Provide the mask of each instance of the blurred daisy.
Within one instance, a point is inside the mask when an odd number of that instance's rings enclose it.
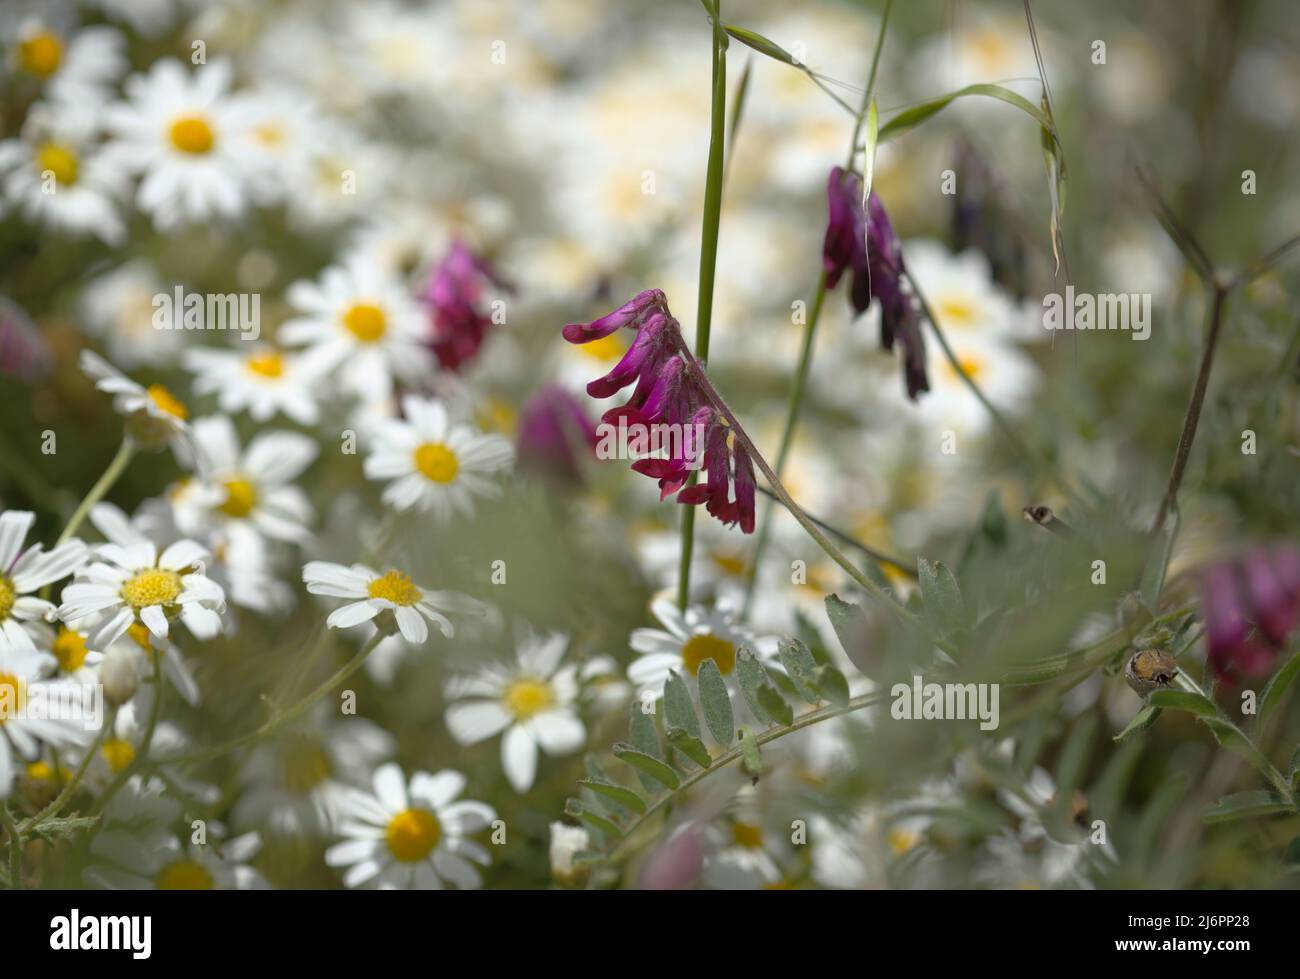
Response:
[[[628,677],[638,689],[661,691],[670,671],[684,672],[694,678],[705,659],[713,659],[722,675],[731,685],[737,654],[743,645],[761,657],[771,644],[759,639],[738,623],[738,609],[730,602],[720,602],[713,610],[694,605],[683,612],[670,599],[662,598],[652,603],[651,610],[665,629],[639,628],[633,631],[629,643],[632,649],[642,655],[628,666]]]
[[[285,431],[264,431],[254,436],[245,450],[241,450],[233,422],[222,414],[196,420],[193,425],[194,438],[208,465],[204,483],[209,492],[188,494],[187,500],[197,505],[174,504],[178,527],[184,534],[196,534],[213,526],[233,537],[253,533],[271,540],[302,542],[310,536],[308,525],[315,515],[304,491],[291,483],[315,460],[319,449],[314,441],[303,434]]]
[[[586,742],[586,729],[577,712],[578,685],[575,665],[560,666],[569,642],[567,635],[553,635],[543,639],[529,635],[519,646],[515,665],[489,667],[472,678],[454,678],[447,684],[446,697],[451,702],[446,710],[446,721],[453,738],[462,745],[472,745],[505,731],[502,741],[502,767],[516,792],[526,792],[534,783],[539,749],[552,756],[574,753]]]
[[[138,33],[148,37],[156,36],[171,24],[183,0],[81,0],[84,6],[100,9],[107,18],[123,21]]]
[[[200,689],[194,676],[177,646],[169,640],[156,638],[143,623],[133,622],[122,636],[110,644],[110,648],[120,647],[130,652],[139,661],[138,672],[142,676],[152,672],[151,662],[161,657],[161,671],[189,706],[197,706],[200,701]]]
[[[54,605],[31,594],[81,569],[88,553],[87,547],[78,539],[69,540],[46,554],[41,543],[24,550],[23,546],[27,535],[35,521],[35,513],[28,511],[0,511],[0,652],[7,649],[35,651],[34,640],[27,627],[53,615]]]
[[[943,244],[932,240],[917,240],[906,243],[905,252],[908,269],[919,284],[942,329],[950,337],[968,332],[986,337],[1040,340],[1049,335],[1040,322],[998,285],[993,276],[991,263],[983,253],[972,248],[955,255]]]
[[[319,378],[305,370],[301,356],[288,355],[272,346],[258,345],[245,350],[194,348],[185,352],[183,365],[194,374],[194,392],[201,395],[216,394],[222,411],[232,415],[246,410],[256,422],[267,422],[279,412],[301,425],[314,425],[320,416],[314,391]]]
[[[340,834],[345,840],[330,847],[324,858],[330,867],[347,867],[342,882],[348,887],[370,886],[385,889],[443,889],[448,882],[460,889],[476,889],[481,886],[481,874],[474,864],[487,865],[491,861],[487,849],[466,837],[490,825],[497,818],[494,809],[483,803],[469,800],[455,801],[466,785],[465,775],[447,769],[434,774],[418,771],[406,782],[397,763],[388,763],[375,770],[372,795],[357,790],[350,794],[341,814]]]
[[[151,216],[157,229],[168,232],[188,223],[239,218],[249,205],[237,135],[246,123],[246,105],[228,94],[232,72],[227,62],[218,60],[198,67],[191,76],[175,58],[154,62],[147,75],[133,75],[123,84],[128,101],[111,105],[106,111],[106,123],[113,136],[107,150],[143,176],[136,199],[140,209]]]
[[[432,511],[437,520],[445,523],[455,516],[472,517],[474,497],[499,497],[501,490],[489,477],[509,467],[514,460],[514,448],[504,436],[480,434],[472,425],[452,423],[445,406],[436,400],[407,396],[401,400],[406,419],[378,422],[373,449],[363,466],[367,478],[392,481],[384,491],[382,500],[400,510]]]
[[[98,100],[127,67],[122,36],[116,29],[100,26],[69,30],[51,20],[29,16],[14,25],[14,12],[7,12],[3,26],[8,66],[17,76],[35,80],[47,95],[69,100]]]
[[[120,162],[93,148],[98,107],[84,102],[75,104],[38,106],[30,110],[20,138],[0,141],[0,172],[4,172],[3,189],[6,205],[21,212],[25,220],[55,231],[76,236],[93,235],[113,246],[124,240],[126,227],[118,208],[129,183],[129,176]]]
[[[79,306],[82,320],[93,335],[101,339],[113,361],[131,367],[164,363],[173,359],[188,339],[187,331],[177,329],[159,329],[154,326],[155,317],[162,311],[154,307],[153,298],[165,290],[156,270],[146,259],[132,259],[89,281],[81,291]]]
[[[110,890],[194,890],[265,889],[269,886],[260,873],[247,864],[261,849],[261,837],[255,832],[228,840],[203,844],[181,843],[170,829],[153,826],[138,831],[120,822],[105,828],[94,837],[90,848],[94,857],[108,862],[89,866],[83,873],[83,879],[91,885]]]
[[[331,612],[327,620],[329,628],[348,628],[368,622],[387,610],[392,612],[401,635],[410,643],[423,643],[429,634],[426,619],[435,624],[446,638],[454,636],[454,626],[441,610],[452,611],[463,606],[465,598],[448,592],[425,590],[415,585],[405,573],[393,569],[381,574],[361,564],[348,566],[322,561],[311,561],[303,568],[303,577],[308,593],[355,600]]]
[[[53,708],[64,701],[61,694],[67,693],[79,700],[80,687],[67,681],[46,679],[52,665],[52,656],[30,649],[0,646],[0,800],[9,795],[20,762],[35,762],[39,757],[41,741],[58,746],[84,742],[89,734],[82,721]]]
[[[99,663],[103,661],[103,654],[88,647],[88,634],[59,623],[56,631],[52,632],[49,643],[49,652],[57,662],[57,674],[82,685],[95,682]]]
[[[974,396],[962,375],[970,378],[996,407],[1007,413],[1018,414],[1028,406],[1037,387],[1040,374],[1034,362],[1011,341],[972,333],[955,333],[947,337],[961,372],[942,354],[931,357],[930,388],[927,396],[914,406],[914,415],[917,421],[934,429],[933,439],[928,444],[938,447],[941,442],[941,430],[948,429],[958,433],[980,434],[988,429],[992,418]]]
[[[102,649],[124,634],[133,623],[142,623],[157,639],[167,639],[172,619],[179,618],[197,639],[210,639],[221,631],[220,611],[224,610],[225,600],[222,588],[202,573],[209,551],[190,539],[177,540],[160,553],[153,542],[123,518],[120,511],[99,505],[92,509],[92,520],[110,541],[95,548],[96,561],[78,572],[77,580],[62,591],[63,603],[57,614],[70,625],[92,616],[108,619],[96,631],[91,644]]]
[[[147,388],[133,381],[90,350],[82,350],[80,360],[81,370],[94,381],[97,389],[113,395],[114,409],[128,419],[128,432],[147,447],[160,447],[165,444],[170,445],[177,460],[184,468],[202,467],[202,457],[198,452],[188,422],[188,407],[161,384],[152,384]]]
[[[307,345],[306,363],[311,371],[336,370],[342,387],[365,402],[385,401],[392,396],[394,378],[418,382],[432,370],[431,354],[422,344],[428,329],[425,313],[400,285],[372,262],[354,256],[343,265],[330,267],[322,273],[319,283],[299,281],[289,287],[285,298],[302,315],[281,324],[277,336],[290,346]]]

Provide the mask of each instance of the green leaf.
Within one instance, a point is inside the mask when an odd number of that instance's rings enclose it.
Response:
[[[863,200],[864,213],[872,190],[874,174],[875,158],[879,134],[879,122],[877,104],[873,95],[869,105],[866,118],[866,127],[864,157]]]
[[[664,710],[666,727],[680,728],[696,739],[700,734],[700,725],[689,689],[683,677],[676,671],[670,671],[664,690]]]
[[[759,778],[762,772],[762,762],[760,749],[753,732],[746,726],[742,726],[740,730],[740,743],[742,768],[749,776],[755,780]]]
[[[1289,688],[1300,675],[1300,652],[1296,652],[1285,665],[1274,674],[1265,687],[1260,699],[1260,715],[1261,721],[1273,709],[1278,705]]]
[[[843,706],[847,704],[850,698],[849,686],[846,678],[837,668],[828,663],[818,666],[814,675],[817,688],[828,701],[837,706]]]
[[[625,743],[614,744],[613,749],[614,756],[631,765],[641,773],[674,790],[680,786],[680,780],[676,772],[664,762]]]
[[[781,638],[778,647],[778,656],[800,697],[811,705],[817,705],[822,699],[818,689],[817,676],[818,667],[811,653],[805,645],[797,639],[789,638]]]
[[[1045,113],[1022,96],[1001,86],[990,84],[974,84],[904,110],[898,113],[880,129],[879,142],[884,143],[905,133],[942,110],[958,98],[976,95],[997,99],[1018,108],[1033,118],[1043,127],[1051,128],[1051,121]]]
[[[1297,746],[1290,760],[1289,773],[1289,780],[1293,788],[1300,790],[1300,745]]]
[[[921,557],[918,562],[919,585],[925,618],[937,635],[950,636],[960,632],[969,626],[970,618],[956,581],[950,571],[940,562],[932,563]]]
[[[724,29],[728,35],[766,56],[792,67],[802,68],[801,64],[796,60],[792,54],[779,45],[755,31],[734,25],[724,25]]]
[[[592,791],[613,801],[639,814],[644,814],[646,810],[646,804],[637,794],[627,787],[611,782],[589,778],[578,781]]]
[[[1140,593],[1147,608],[1152,609],[1157,608],[1174,543],[1177,536],[1179,519],[1175,509],[1166,520],[1166,527],[1160,528],[1157,539],[1160,544],[1153,548],[1147,565],[1143,572],[1141,580]]]
[[[737,655],[736,672],[742,694],[750,710],[759,722],[765,725],[771,723],[771,718],[763,708],[758,697],[758,692],[761,687],[769,682],[767,672],[755,655],[746,647],[742,647]]]
[[[637,750],[654,758],[662,760],[666,757],[655,726],[654,716],[643,711],[640,699],[635,697],[630,708],[631,712],[630,731],[631,743]],[[638,771],[638,777],[644,789],[654,792],[657,788],[657,784],[643,773]]]
[[[588,825],[613,839],[618,839],[624,834],[617,824],[603,816],[588,809],[578,799],[570,798],[565,801],[565,813],[570,816],[579,819]]]
[[[1237,793],[1221,798],[1204,812],[1204,820],[1208,823],[1216,823],[1242,818],[1248,818],[1290,811],[1290,805],[1275,793],[1268,790],[1256,790]]]
[[[715,741],[724,747],[730,745],[734,738],[735,731],[733,711],[727,686],[715,661],[710,658],[701,663],[697,675],[697,679],[700,701],[706,725]]]
[[[841,600],[837,595],[832,594],[825,597],[825,606],[830,623],[845,652],[852,658],[854,651],[861,649],[868,631],[867,620],[862,610],[858,605]]]
[[[1113,738],[1116,743],[1122,742],[1132,735],[1146,730],[1152,726],[1161,714],[1161,708],[1148,703],[1142,707],[1126,727]]]
[[[31,832],[49,842],[54,842],[57,838],[70,836],[93,828],[100,821],[100,816],[79,816],[75,814],[65,817],[46,819],[32,828]]]
[[[1217,718],[1219,713],[1215,705],[1202,695],[1178,690],[1157,690],[1150,695],[1148,703],[1156,707],[1186,711],[1202,718]]]
[[[793,722],[793,708],[779,693],[771,684],[765,684],[759,687],[757,694],[760,704],[769,717],[780,725],[787,726]]]
[[[670,727],[667,732],[668,741],[671,746],[702,768],[708,768],[713,760],[707,748],[699,738],[678,727]]]

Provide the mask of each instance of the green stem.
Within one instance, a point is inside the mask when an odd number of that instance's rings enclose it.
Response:
[[[135,442],[127,435],[123,440],[116,454],[104,472],[75,510],[56,542],[55,547],[59,546],[73,536],[93,506],[101,500],[125,471],[135,451]]]
[[[91,809],[92,814],[103,812],[111,800],[132,775],[145,763],[150,750],[160,716],[163,696],[163,685],[161,668],[162,650],[153,650],[153,671],[154,699],[139,748],[131,762],[118,773],[103,794],[96,800]]]
[[[710,0],[713,32],[711,127],[702,228],[697,315],[696,351],[700,360],[707,363],[723,188],[726,108],[726,35],[723,29],[720,10],[721,0]],[[686,507],[682,516],[682,540],[679,570],[678,603],[684,610],[689,604],[691,565],[694,536],[694,508]]]
[[[20,828],[20,832],[24,834],[40,824],[46,819],[57,815],[70,800],[86,774],[91,764],[98,753],[112,728],[116,710],[105,719],[100,731],[93,743],[86,751],[75,773],[55,799],[39,812],[25,821]]]
[[[23,835],[21,830],[6,804],[0,803],[0,825],[6,830],[9,840],[9,868],[10,890],[22,890],[21,867],[23,844]]]

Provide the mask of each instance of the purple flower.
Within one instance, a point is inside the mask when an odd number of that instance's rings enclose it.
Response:
[[[874,298],[881,308],[881,343],[886,350],[892,350],[896,338],[902,342],[904,357],[904,377],[909,398],[915,400],[918,394],[929,389],[925,368],[924,342],[915,305],[903,282],[904,268],[901,247],[883,204],[873,190],[864,213],[862,202],[862,183],[859,175],[834,167],[827,181],[828,221],[823,250],[827,289],[834,289],[845,271],[851,272],[852,280],[848,295],[851,306],[859,314],[866,312]]]
[[[447,255],[434,269],[423,296],[431,310],[431,331],[429,345],[444,368],[455,371],[476,355],[485,338],[492,319],[478,311],[487,282],[506,289],[505,284],[487,262],[472,252],[460,239],[455,238]]]
[[[24,380],[37,380],[50,372],[53,358],[49,348],[35,324],[18,304],[6,297],[0,295],[0,375],[18,378]]]
[[[582,482],[579,446],[585,444],[588,456],[592,455],[598,438],[596,428],[579,401],[563,388],[553,385],[544,388],[533,395],[523,407],[518,432],[518,461],[520,465],[572,482]]]
[[[1300,550],[1288,543],[1267,547],[1256,547],[1238,558],[1212,566],[1204,573],[1201,584],[1202,608],[1207,640],[1209,665],[1220,678],[1231,680],[1259,678],[1269,673],[1290,632],[1300,623]]]
[[[586,392],[594,398],[606,398],[631,385],[636,385],[627,403],[604,412],[602,424],[652,432],[659,426],[671,426],[678,436],[668,440],[668,458],[640,458],[632,464],[632,470],[658,480],[662,500],[677,493],[677,502],[687,505],[705,504],[709,513],[727,524],[739,524],[744,534],[754,531],[755,493],[753,465],[746,450],[699,381],[692,376],[682,353],[685,348],[678,323],[669,310],[664,292],[650,288],[612,312],[587,324],[568,324],[562,334],[571,343],[580,344],[600,339],[621,328],[632,328],[638,334],[622,358],[607,374],[588,383]],[[707,468],[707,481],[683,489],[692,473],[702,468]]]

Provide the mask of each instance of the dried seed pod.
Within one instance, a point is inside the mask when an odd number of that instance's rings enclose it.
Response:
[[[1125,669],[1125,677],[1131,688],[1144,698],[1155,690],[1166,688],[1172,683],[1179,670],[1173,657],[1166,649],[1150,648],[1136,652],[1129,660]]]

